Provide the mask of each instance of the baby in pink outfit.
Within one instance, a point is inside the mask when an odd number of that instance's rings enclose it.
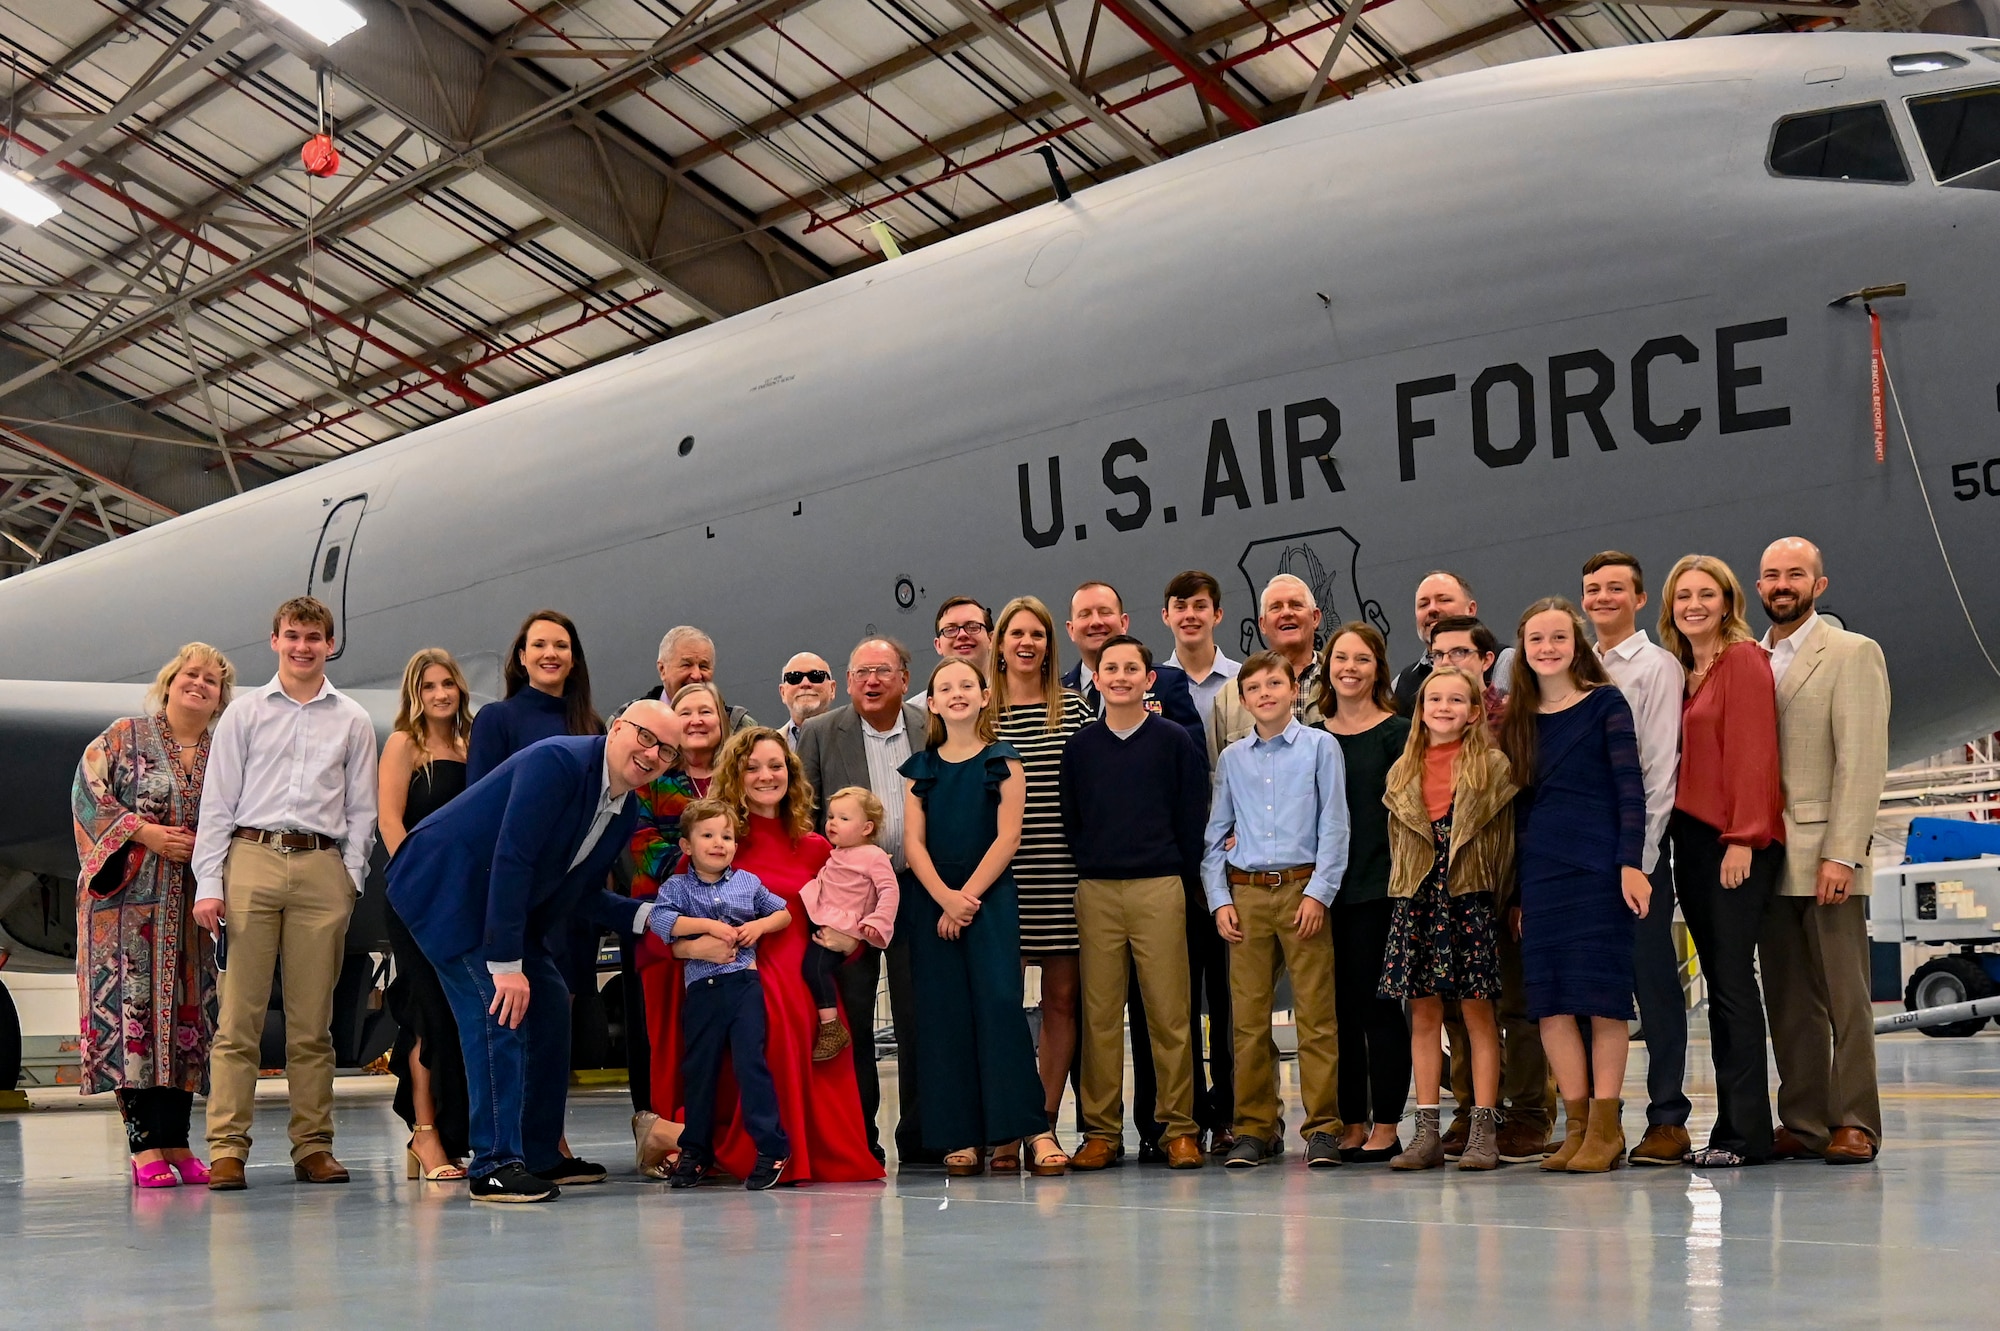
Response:
[[[879,799],[865,787],[845,787],[827,798],[825,835],[834,848],[818,875],[802,886],[801,896],[813,927],[802,964],[803,977],[818,1006],[819,1026],[812,1055],[815,1062],[831,1059],[849,1046],[852,1037],[837,1012],[834,973],[858,946],[888,947],[901,894],[890,855],[874,842],[884,811]]]

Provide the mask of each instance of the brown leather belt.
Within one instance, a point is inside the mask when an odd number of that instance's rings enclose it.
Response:
[[[317,833],[302,832],[274,831],[238,827],[232,834],[234,838],[258,843],[283,853],[338,850],[340,843],[334,839]]]
[[[1227,882],[1233,886],[1260,886],[1273,888],[1310,882],[1314,872],[1314,865],[1301,865],[1280,870],[1258,871],[1247,871],[1232,866],[1227,868]]]

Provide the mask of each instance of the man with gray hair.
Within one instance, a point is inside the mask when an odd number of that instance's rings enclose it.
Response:
[[[1293,574],[1278,574],[1267,583],[1260,596],[1258,625],[1265,648],[1286,658],[1295,670],[1299,690],[1292,710],[1304,725],[1316,725],[1323,719],[1318,703],[1319,667],[1316,638],[1323,617],[1310,586]],[[1255,728],[1255,719],[1245,704],[1234,679],[1222,686],[1207,722],[1211,771],[1217,771],[1221,752]]]
[[[661,640],[655,664],[662,684],[644,696],[664,700],[671,706],[673,698],[688,683],[713,681],[716,653],[713,639],[704,631],[691,625],[678,625],[668,630]],[[729,709],[729,734],[757,724],[744,707],[731,705]]]

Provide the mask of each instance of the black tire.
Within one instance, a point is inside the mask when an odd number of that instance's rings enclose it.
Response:
[[[1916,1011],[1989,997],[2000,990],[1977,959],[1964,953],[1931,959],[1913,973],[1906,988],[1904,999],[1907,1010]],[[1938,1038],[1963,1038],[1973,1036],[1986,1025],[1986,1017],[1922,1028],[1924,1034]]]
[[[4,984],[0,984],[0,1091],[13,1091],[18,1089],[22,1063],[22,1036],[16,1008]]]

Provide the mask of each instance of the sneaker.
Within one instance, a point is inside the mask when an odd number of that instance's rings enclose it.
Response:
[[[577,1186],[604,1183],[608,1178],[608,1170],[604,1166],[576,1157],[563,1157],[556,1165],[548,1169],[534,1172],[535,1176],[549,1183],[565,1186]]]
[[[1305,1162],[1308,1168],[1323,1169],[1341,1166],[1343,1161],[1337,1138],[1332,1133],[1311,1133],[1306,1144]]]
[[[781,1182],[789,1164],[789,1157],[775,1158],[760,1154],[744,1183],[745,1189],[755,1191],[768,1190],[775,1187]]]
[[[1232,1169],[1254,1168],[1280,1153],[1282,1146],[1274,1149],[1272,1145],[1247,1134],[1239,1134],[1234,1145],[1224,1159],[1224,1167]]]
[[[1639,1144],[1633,1148],[1628,1157],[1631,1164],[1653,1166],[1676,1166],[1684,1164],[1691,1153],[1691,1140],[1684,1126],[1656,1124],[1649,1125]]]
[[[1444,1158],[1448,1160],[1456,1160],[1461,1157],[1470,1134],[1470,1118],[1469,1112],[1462,1114],[1456,1113],[1448,1129],[1441,1138]]]
[[[851,1035],[839,1018],[819,1024],[811,1057],[813,1062],[827,1062],[851,1046]]]
[[[1539,1120],[1510,1114],[1503,1121],[1496,1136],[1499,1160],[1509,1163],[1524,1163],[1542,1161],[1554,1152],[1547,1125]]]
[[[484,1176],[473,1176],[469,1182],[470,1199],[476,1203],[504,1203],[517,1204],[536,1203],[554,1200],[560,1195],[560,1188],[531,1172],[520,1161],[509,1161]]]
[[[698,1187],[711,1172],[711,1166],[694,1158],[690,1152],[684,1151],[668,1176],[670,1187],[676,1190]]]

